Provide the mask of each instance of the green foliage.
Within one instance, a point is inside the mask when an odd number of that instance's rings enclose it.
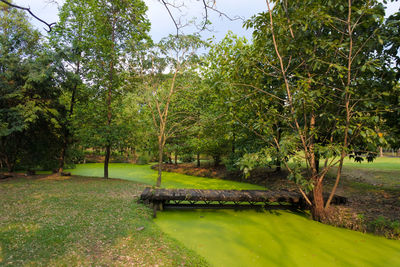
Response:
[[[323,177],[328,169],[340,161],[336,159],[347,154],[359,161],[365,158],[370,162],[375,157],[378,146],[387,146],[388,131],[383,117],[388,115],[387,111],[395,109],[397,98],[390,103],[388,96],[396,92],[396,83],[392,68],[392,62],[385,54],[385,50],[393,47],[393,39],[386,32],[390,25],[395,25],[396,19],[392,16],[390,24],[385,24],[383,4],[373,1],[362,1],[352,4],[350,14],[348,2],[316,1],[272,1],[273,8],[270,15],[267,11],[256,15],[245,23],[245,27],[254,29],[253,44],[230,33],[218,44],[212,47],[207,64],[207,77],[213,82],[213,86],[231,118],[244,128],[235,132],[239,140],[241,135],[253,144],[241,147],[242,159],[237,163],[245,174],[257,166],[272,166],[272,164],[286,164],[290,174],[289,178],[297,183],[306,191],[312,190],[315,182]],[[300,167],[291,168],[288,164],[289,160],[293,161],[295,166],[305,166],[307,170],[304,174]],[[323,168],[318,168],[320,159],[328,160]],[[397,31],[394,27],[389,32]],[[397,117],[390,122],[397,121]]]
[[[240,166],[240,170],[242,170],[246,178],[250,176],[250,171],[256,167],[260,163],[260,159],[259,154],[255,153],[251,153],[253,154],[246,154],[239,160],[237,164]]]
[[[142,0],[129,1],[112,0],[108,1],[95,1],[67,0],[60,10],[60,21],[50,36],[50,42],[55,50],[70,67],[62,69],[60,76],[62,80],[61,84],[64,91],[64,102],[69,108],[70,113],[63,126],[65,134],[70,136],[69,144],[75,142],[84,148],[103,147],[121,150],[134,148],[136,150],[143,143],[147,144],[146,137],[143,131],[143,123],[147,123],[146,118],[140,110],[140,104],[137,100],[135,89],[127,87],[128,67],[128,58],[132,58],[137,51],[143,48],[144,44],[151,41],[147,35],[150,25],[145,13],[148,9]]]
[[[185,163],[190,163],[194,161],[194,159],[193,154],[189,153],[185,153],[185,154],[180,155],[180,160]]]
[[[396,239],[400,238],[400,221],[396,220],[390,220],[382,216],[379,216],[378,218],[368,223],[367,227],[369,228],[369,231],[377,233],[385,236],[388,238]]]
[[[235,171],[241,168],[241,163],[242,155],[241,155],[237,153],[230,153],[225,159],[223,162],[225,166],[228,171]],[[246,162],[245,164],[244,162],[243,166],[247,166]],[[252,164],[254,163],[249,163]]]
[[[44,166],[48,167],[53,165],[59,146],[60,125],[59,121],[65,112],[64,106],[59,103],[60,90],[56,85],[56,64],[53,55],[40,41],[39,31],[33,30],[26,17],[24,12],[9,7],[1,3],[0,8],[0,118],[0,160],[12,172],[17,164],[19,168],[33,168],[39,166]]]
[[[150,158],[149,155],[148,155],[144,153],[140,155],[139,156],[136,163],[140,165],[145,165],[149,163],[150,162]]]

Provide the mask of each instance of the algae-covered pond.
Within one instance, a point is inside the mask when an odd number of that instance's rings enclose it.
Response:
[[[266,189],[260,186],[251,184],[225,180],[191,176],[175,173],[163,172],[162,177],[162,187],[167,188],[185,188],[208,189]],[[114,163],[109,165],[109,177],[129,180],[151,185],[155,185],[157,177],[157,172],[151,169],[149,165],[138,165],[122,163]],[[89,164],[78,164],[75,169],[66,170],[76,175],[99,177],[103,177],[103,164],[99,163],[91,163]]]
[[[210,263],[216,266],[400,266],[400,242],[344,229],[337,228],[312,221],[299,214],[283,211],[259,212],[251,210],[242,211],[226,210],[176,210],[157,213],[159,217],[155,220],[162,230],[206,258]]]
[[[294,213],[286,211],[266,211],[262,212],[253,210],[240,211],[228,210],[170,210],[158,213],[155,223],[165,232],[202,256],[211,264],[215,266],[362,266],[400,266],[400,241],[390,240],[380,237],[321,224],[308,219],[304,214]],[[249,184],[213,179],[195,177],[173,173],[163,173],[163,186],[181,188],[241,189],[260,189],[261,187]],[[157,173],[147,165],[142,166],[127,164],[110,164],[110,176],[114,178],[120,178],[148,184],[154,184]],[[102,176],[103,164],[85,164],[71,170],[73,174],[91,176]]]

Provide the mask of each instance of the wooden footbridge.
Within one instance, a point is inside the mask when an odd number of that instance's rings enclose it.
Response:
[[[165,208],[210,208],[214,209],[219,208],[232,208],[236,209],[251,208],[260,208],[273,209],[275,208],[306,209],[307,205],[305,199],[300,193],[286,190],[275,191],[259,190],[211,190],[189,189],[154,189],[147,186],[140,196],[140,201],[150,204],[153,208],[155,217],[157,210],[162,210]],[[332,204],[346,204],[347,198],[335,195],[332,200]],[[328,199],[328,195],[324,195],[325,201]]]

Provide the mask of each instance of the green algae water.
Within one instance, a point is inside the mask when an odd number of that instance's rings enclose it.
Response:
[[[161,187],[168,188],[179,188],[202,189],[230,189],[234,190],[247,189],[264,189],[266,188],[256,185],[226,180],[209,178],[198,177],[169,172],[163,172]],[[138,182],[150,185],[156,185],[157,171],[152,170],[150,165],[138,165],[123,163],[113,163],[109,165],[109,178],[119,178]],[[103,177],[104,165],[101,163],[92,163],[88,164],[78,164],[75,169],[66,170],[75,175],[98,177]]]
[[[202,256],[214,266],[356,266],[400,266],[400,241],[390,240],[380,237],[325,225],[311,220],[300,214],[286,211],[261,211],[248,210],[244,211],[224,210],[170,210],[159,213],[155,222],[162,230]]]
[[[286,211],[226,210],[167,210],[158,213],[155,222],[163,231],[203,257],[213,266],[225,266],[229,267],[244,266],[400,266],[400,241],[390,240],[380,237],[325,225],[311,220],[303,214]],[[203,178],[173,173],[163,173],[162,186],[168,188],[230,189],[262,189],[262,187],[254,185],[217,179]],[[155,184],[157,172],[150,169],[150,165],[110,164],[110,177],[130,180],[151,185]],[[76,169],[70,170],[73,174],[87,176],[103,176],[103,164],[79,164]]]

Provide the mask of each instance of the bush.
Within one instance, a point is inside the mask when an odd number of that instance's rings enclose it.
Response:
[[[370,222],[369,221],[368,227],[370,231],[379,234],[383,235],[388,238],[395,239],[400,239],[400,221],[396,220],[392,221],[382,216],[379,216],[378,218]]]
[[[81,149],[72,147],[67,150],[66,161],[66,165],[69,164],[77,164],[83,162],[85,157],[85,152],[82,150]]]
[[[110,159],[110,163],[126,163],[126,158],[122,155],[112,155]]]
[[[228,172],[229,171],[238,171],[240,169],[237,163],[241,157],[242,156],[237,153],[231,153],[227,158],[223,160],[223,162]]]
[[[150,157],[147,155],[143,154],[141,155],[137,158],[137,162],[135,163],[142,165],[148,164],[150,160]]]
[[[194,158],[192,154],[182,154],[184,155],[180,156],[180,160],[184,163],[190,163],[194,161]]]

